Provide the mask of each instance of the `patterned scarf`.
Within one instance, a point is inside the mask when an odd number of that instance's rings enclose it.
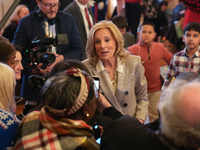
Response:
[[[92,138],[93,134],[92,127],[85,123],[84,121],[80,120],[74,120],[66,118],[61,118],[60,120],[56,120],[50,117],[46,112],[47,111],[48,111],[46,107],[43,107],[39,115],[39,119],[42,125],[49,130],[57,134],[62,135],[77,135],[77,134],[76,130],[78,129],[80,133],[78,134],[83,135],[85,135]]]
[[[92,131],[90,126],[88,125],[83,121],[79,120],[75,120],[64,118],[57,120],[56,120],[52,118],[48,115],[48,111],[46,107],[43,107],[41,111],[42,112],[39,112],[35,111],[28,114],[22,121],[17,131],[16,135],[16,141],[15,145],[14,150],[31,149],[39,149],[58,150],[56,149],[62,150],[60,149],[67,150],[77,149],[84,150],[88,149],[95,150],[99,150],[99,146],[94,140],[92,137]]]

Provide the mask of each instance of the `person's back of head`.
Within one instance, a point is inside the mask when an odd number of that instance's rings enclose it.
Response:
[[[13,69],[6,65],[7,64],[0,63],[0,79],[1,77],[0,86],[0,108],[1,108],[9,112],[14,113],[15,107],[14,93],[15,89],[16,82]]]
[[[159,105],[159,109],[161,117],[161,133],[169,145],[180,147],[186,149],[196,149],[200,148],[200,122],[199,118],[200,114],[200,106],[196,104],[200,103],[200,82],[193,80],[193,78],[190,73],[187,77],[187,79],[183,78],[183,81],[181,78],[180,80],[175,82],[169,87],[165,90],[165,93]]]
[[[127,27],[127,20],[125,16],[123,15],[117,15],[112,18],[112,21],[118,28],[122,29]]]
[[[185,82],[187,83],[197,78],[199,76],[193,72],[183,72],[179,74],[176,78],[175,82],[173,84],[177,85],[179,81],[180,82],[186,81]]]
[[[81,61],[75,60],[70,60],[66,59],[58,63],[54,66],[50,72],[49,77],[50,75],[50,77],[55,75],[65,70],[67,70],[71,68],[72,67],[79,68],[79,69],[84,71],[88,73],[89,74],[90,74],[89,71],[85,66],[85,65],[80,62]]]
[[[93,101],[95,97],[93,85],[94,87],[94,85],[92,77],[90,76],[85,72],[81,72],[81,70],[76,68],[74,68],[63,72],[61,72],[49,78],[41,90],[40,97],[41,97],[41,101],[45,102],[46,105],[50,112],[59,117],[64,117],[73,119],[77,119],[84,118],[84,108],[85,104],[89,104]],[[86,123],[94,114],[95,110],[94,108],[94,112],[93,112],[87,117],[85,119]],[[61,113],[56,113],[56,112],[60,112]]]
[[[196,31],[200,33],[200,24],[196,22],[190,22],[192,23],[188,23],[185,27],[183,33],[184,34],[188,31],[192,31],[190,30]]]

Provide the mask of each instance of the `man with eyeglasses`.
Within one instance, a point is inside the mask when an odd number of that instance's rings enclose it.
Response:
[[[60,4],[59,0],[36,0],[38,6],[27,16],[20,20],[18,27],[13,39],[13,44],[17,45],[22,47],[22,57],[23,55],[22,63],[24,67],[23,76],[21,95],[27,100],[36,101],[38,100],[38,96],[39,90],[33,89],[29,86],[28,81],[28,77],[33,74],[39,74],[46,75],[53,67],[57,63],[65,59],[74,59],[81,60],[83,55],[83,50],[80,37],[75,22],[74,17],[67,13],[60,11],[59,12]],[[39,72],[31,66],[30,66],[28,61],[26,56],[25,58],[26,50],[34,47],[32,43],[33,40],[37,39],[41,40],[46,38],[50,38],[57,39],[58,43],[55,47],[55,45],[51,46],[48,50],[56,56],[56,59],[54,63],[50,64],[44,68],[41,63],[37,65]],[[59,42],[59,38],[61,38],[61,42]]]

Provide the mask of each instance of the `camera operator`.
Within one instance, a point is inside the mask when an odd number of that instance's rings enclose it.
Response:
[[[14,44],[22,47],[22,52],[23,58],[22,63],[24,67],[23,76],[22,87],[21,94],[26,100],[37,101],[39,90],[35,90],[30,87],[27,80],[30,75],[34,74],[38,74],[37,70],[39,69],[39,74],[44,75],[50,71],[54,65],[64,59],[74,59],[81,60],[83,53],[83,49],[81,43],[80,37],[74,19],[71,15],[61,11],[59,11],[60,4],[59,0],[36,0],[38,6],[27,16],[23,18],[19,21],[19,24],[14,36],[13,42]],[[39,39],[40,40],[50,37],[55,39],[56,43],[55,47],[51,45],[48,51],[56,56],[55,62],[44,67],[41,66],[44,65],[40,63],[36,64],[36,71],[30,64],[25,56],[26,50],[32,48],[33,48],[32,41]]]

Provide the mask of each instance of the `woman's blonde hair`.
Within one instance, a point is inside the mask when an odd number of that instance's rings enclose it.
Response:
[[[14,113],[14,111],[16,108],[16,106],[14,96],[16,82],[14,73],[13,69],[8,66],[8,65],[1,63],[0,64],[0,79],[1,77],[0,84],[0,108],[1,108],[9,112]]]
[[[127,55],[129,55],[129,52],[124,49],[124,42],[121,34],[116,25],[109,21],[104,20],[94,25],[90,30],[87,42],[86,49],[87,56],[92,66],[95,66],[97,62],[99,57],[96,52],[95,47],[95,43],[94,36],[97,30],[103,29],[105,28],[109,29],[112,35],[116,42],[116,50],[114,54],[117,58],[118,56],[122,62],[123,63]]]
[[[10,18],[10,19],[11,22],[15,22],[19,21],[19,16],[18,16],[21,10],[21,8],[27,8],[27,9],[29,8],[25,5],[18,5],[12,14]]]

